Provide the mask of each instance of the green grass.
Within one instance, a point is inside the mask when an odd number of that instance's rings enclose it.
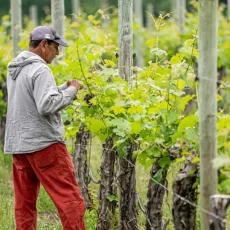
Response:
[[[58,216],[57,211],[53,203],[49,197],[46,193],[42,187],[41,189],[37,205],[38,213],[38,225],[37,230],[62,230],[61,224]],[[0,230],[15,230],[14,216],[14,212],[13,208],[14,206],[13,191],[12,184],[2,180],[0,182]],[[95,210],[90,212],[86,211],[85,217],[87,230],[95,230],[95,226],[97,219],[97,215]]]
[[[12,190],[10,189],[9,188],[7,184],[4,185],[4,183],[0,182],[0,221],[0,229],[3,230],[13,230],[15,226],[14,225],[14,220],[13,222],[14,217],[13,212],[13,202]],[[8,195],[6,191],[10,191]]]
[[[0,212],[0,230],[15,230],[14,211],[14,200],[12,180],[11,165],[11,155],[4,155],[0,152]],[[50,198],[45,191],[43,187],[41,187],[37,203],[38,216],[37,229],[40,230],[62,230],[62,228],[58,215],[56,208]],[[87,230],[95,230],[95,225],[97,221],[97,214],[95,210],[90,212],[86,210],[85,218],[86,226]]]
[[[13,190],[12,184],[11,163],[11,156],[6,156],[0,153],[0,223],[0,230],[15,230],[14,215],[14,209]],[[38,214],[38,230],[60,230],[62,229],[60,221],[58,215],[57,211],[53,203],[45,191],[43,187],[41,188],[37,204]],[[97,203],[98,205],[97,197],[99,186],[92,183],[91,182],[89,188],[94,200],[94,209],[91,211],[86,211],[85,216],[86,230],[95,230],[97,221]],[[150,168],[143,168],[139,165],[137,166],[142,170],[136,169],[137,177],[137,191],[140,195],[143,206],[146,204],[146,194],[148,186],[149,180],[149,174]],[[101,149],[96,147],[92,149],[91,161],[90,166],[96,179],[99,179],[99,171],[101,160]],[[172,205],[172,193],[166,193],[163,208],[163,219],[166,220],[172,219],[172,215],[171,211]],[[169,170],[168,181],[168,186],[170,191],[172,191],[172,183],[181,165],[178,164]],[[145,230],[145,223],[146,219],[144,214],[138,209],[138,230]],[[197,211],[197,230],[201,229],[200,228],[200,222],[199,211]],[[226,229],[230,229],[230,209],[228,212],[227,225]],[[173,224],[171,221],[166,230],[173,230]],[[93,146],[99,146],[97,141],[93,141]],[[116,223],[112,230],[117,230],[118,228]],[[118,217],[118,213],[116,213],[115,220],[116,221]],[[146,173],[142,173],[143,169]]]
[[[3,161],[1,160],[0,165],[0,173],[1,177],[0,186],[0,230],[10,230],[15,228],[14,220],[13,205],[13,191],[12,184],[10,166],[9,168],[10,161],[6,155]],[[37,204],[38,214],[38,230],[57,230],[62,229],[58,215],[55,207],[51,200],[45,191],[43,187],[41,188]],[[98,185],[90,183],[90,189],[93,195],[95,202],[95,210],[91,211],[86,211],[85,219],[87,230],[95,230],[97,221],[97,214],[96,210],[97,204],[96,196],[97,196]],[[137,190],[141,197],[143,204],[147,203],[146,202],[146,196],[147,186],[149,181],[149,177],[137,170]],[[100,162],[101,156],[99,149],[95,149],[91,161],[91,167],[93,170],[95,178],[99,178],[99,174],[98,170]],[[170,194],[165,196],[166,202],[164,202],[164,219],[171,219],[171,198]],[[139,209],[139,229],[144,230],[145,222],[145,216]],[[174,176],[173,174],[170,174],[169,181],[169,186],[171,186],[170,182]],[[173,226],[171,222],[167,229],[172,230]],[[4,161],[5,165],[3,168],[2,163]],[[113,230],[117,230],[117,227],[114,227]],[[150,170],[145,169],[146,173]]]

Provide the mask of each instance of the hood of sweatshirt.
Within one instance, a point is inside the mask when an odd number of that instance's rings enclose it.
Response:
[[[47,64],[42,58],[34,53],[33,53],[29,51],[24,51],[11,61],[8,66],[8,73],[11,77],[14,81],[15,80],[24,66],[37,62],[41,62]]]

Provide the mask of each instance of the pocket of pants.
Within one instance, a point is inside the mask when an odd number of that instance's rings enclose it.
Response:
[[[54,166],[56,162],[56,157],[55,148],[52,146],[50,146],[42,150],[35,153],[37,155],[34,158],[36,166],[41,170],[43,171],[48,169]]]
[[[27,171],[31,169],[31,167],[24,154],[14,154],[13,157],[13,163],[17,169],[18,170],[23,171]]]

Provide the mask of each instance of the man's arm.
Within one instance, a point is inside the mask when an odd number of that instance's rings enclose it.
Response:
[[[80,85],[79,89],[83,88],[83,87],[82,83],[76,80],[69,80],[63,84],[59,86],[58,85],[58,90],[61,91],[67,89],[71,84],[72,86],[74,82],[78,82]]]
[[[64,90],[68,88],[67,82],[65,82],[65,83],[59,86],[58,87],[59,92],[60,91]]]
[[[80,83],[73,82],[71,81],[70,85],[66,89],[59,91],[58,87],[57,87],[53,76],[49,68],[43,68],[37,75],[35,79],[34,80],[34,89],[33,93],[35,101],[37,106],[38,112],[42,115],[50,114],[55,113],[65,108],[72,103],[74,99],[77,92],[77,89],[80,89]]]

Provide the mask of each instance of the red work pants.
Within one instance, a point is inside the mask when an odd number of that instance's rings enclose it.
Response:
[[[63,230],[86,230],[83,218],[85,210],[84,201],[80,193],[80,191],[75,179],[74,167],[70,156],[68,153],[65,145],[58,143],[50,146],[42,150],[28,154],[13,154],[13,178],[15,197],[15,208],[16,230],[36,230],[36,221],[37,217],[36,202],[39,193],[40,183],[42,184],[56,206],[63,226]]]

